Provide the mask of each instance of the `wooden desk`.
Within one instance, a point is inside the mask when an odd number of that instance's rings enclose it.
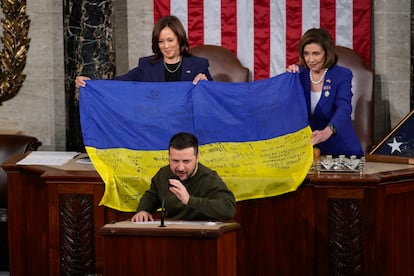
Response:
[[[63,271],[70,275],[85,275],[86,273],[99,272],[103,270],[102,255],[102,240],[97,233],[98,229],[105,223],[106,209],[98,206],[104,187],[102,181],[91,165],[74,164],[68,167],[28,166],[16,166],[14,160],[10,165],[4,165],[8,179],[9,237],[10,275],[63,275]],[[24,155],[16,156],[15,161],[21,159]]]
[[[187,275],[208,276],[212,275],[223,276],[236,276],[236,230],[241,226],[234,222],[227,223],[171,221],[165,221],[165,227],[159,227],[160,222],[144,223],[135,223],[126,221],[113,224],[107,224],[99,230],[104,239],[104,275],[179,275],[183,276]]]
[[[237,275],[247,276],[258,275],[414,275],[412,263],[414,256],[414,166],[399,164],[367,163],[365,174],[310,174],[297,191],[275,197],[238,202],[235,220],[242,226],[237,232]],[[104,185],[98,174],[91,167],[59,168],[40,166],[16,166],[15,161],[22,157],[16,156],[15,160],[8,161],[3,166],[8,175],[10,254],[10,275],[60,275],[64,272],[81,275],[92,272],[103,273],[104,269],[103,237],[98,233],[100,228],[114,220],[120,221],[130,218],[132,214],[120,212],[98,205],[104,190]]]

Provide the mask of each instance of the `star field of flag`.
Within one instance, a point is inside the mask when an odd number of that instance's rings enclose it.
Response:
[[[385,155],[399,156],[406,157],[414,157],[414,109],[390,132],[372,152],[372,154]]]

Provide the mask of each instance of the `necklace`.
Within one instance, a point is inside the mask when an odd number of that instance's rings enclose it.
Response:
[[[167,65],[163,59],[163,62],[164,66],[167,71],[172,74],[176,72],[180,67],[182,62],[182,59],[180,59],[177,66],[174,70],[169,69]]]
[[[316,84],[314,85],[320,84],[323,80],[328,70],[329,69],[325,69],[325,70],[321,77],[318,81],[314,81],[312,77],[312,70],[309,71],[310,81],[311,79],[312,84]]]

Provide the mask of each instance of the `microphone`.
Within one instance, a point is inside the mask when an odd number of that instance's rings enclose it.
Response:
[[[180,180],[179,176],[175,175],[173,175],[168,179],[175,179],[180,181]],[[169,182],[168,184],[170,188],[172,185],[171,186]]]

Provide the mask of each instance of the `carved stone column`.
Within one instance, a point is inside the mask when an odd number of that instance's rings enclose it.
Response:
[[[79,116],[79,91],[75,86],[74,79],[79,75],[90,77],[92,79],[108,79],[112,78],[115,70],[115,59],[113,33],[113,0],[64,0],[64,15],[65,77],[66,123],[66,150],[85,151],[81,131]]]

